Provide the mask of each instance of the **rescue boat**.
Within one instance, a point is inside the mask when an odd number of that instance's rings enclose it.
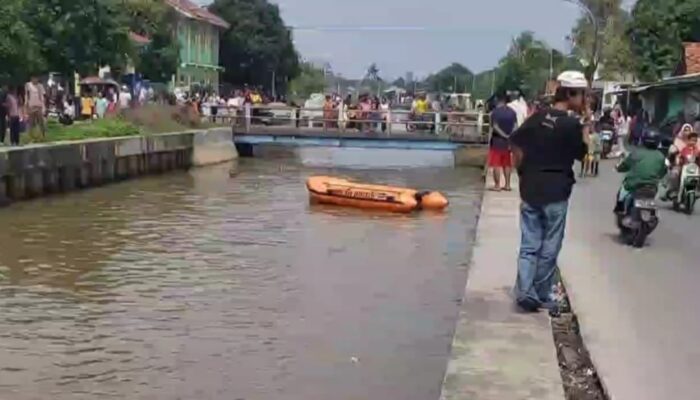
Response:
[[[308,178],[306,183],[311,202],[317,203],[387,211],[401,213],[407,213],[420,209],[443,210],[450,203],[440,192],[418,191],[414,189],[389,186],[358,183],[344,179],[326,176],[313,176]]]

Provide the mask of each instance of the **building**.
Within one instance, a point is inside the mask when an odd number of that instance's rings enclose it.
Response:
[[[177,12],[176,34],[180,47],[180,63],[174,78],[176,87],[189,87],[198,85],[204,87],[209,87],[218,90],[220,72],[224,69],[219,65],[219,40],[220,32],[228,28],[229,24],[221,18],[206,9],[195,4],[190,0],[164,0]]]
[[[644,110],[654,125],[665,126],[676,121],[680,114],[687,121],[693,121],[700,117],[700,43],[684,43],[681,58],[672,76],[650,83],[640,84],[630,88],[630,91],[638,101],[639,106]]]

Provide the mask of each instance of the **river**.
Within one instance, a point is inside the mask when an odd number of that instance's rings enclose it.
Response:
[[[71,194],[18,203],[0,212],[0,399],[118,399],[372,400],[383,399],[419,400],[438,399],[460,301],[463,294],[482,190],[478,170],[445,167],[444,156],[417,152],[354,153],[343,150],[312,149],[304,152],[300,162],[276,159],[243,159],[231,177],[227,165],[145,178]],[[337,174],[365,180],[441,190],[449,196],[451,206],[445,214],[396,215],[309,205],[303,179],[311,174]],[[402,164],[421,165],[417,168],[399,168]]]

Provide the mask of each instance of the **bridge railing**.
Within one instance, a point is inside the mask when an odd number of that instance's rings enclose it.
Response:
[[[301,133],[344,134],[356,132],[388,136],[411,135],[431,135],[466,139],[479,142],[487,142],[490,129],[489,114],[474,111],[462,112],[447,111],[441,112],[430,111],[419,115],[403,109],[367,110],[348,109],[341,114],[338,109],[326,110],[319,108],[292,107],[281,105],[267,105],[238,108],[230,107],[218,107],[216,114],[206,117],[211,123],[232,126],[236,133],[257,133],[275,131],[283,131],[288,134]]]

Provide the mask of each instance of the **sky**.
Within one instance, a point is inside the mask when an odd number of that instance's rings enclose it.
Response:
[[[329,62],[334,71],[350,78],[360,78],[371,63],[376,63],[382,77],[393,78],[404,76],[410,71],[417,77],[423,77],[454,62],[462,63],[475,73],[492,68],[506,52],[513,38],[525,30],[530,30],[552,47],[566,51],[570,50],[566,38],[580,13],[576,6],[563,0],[269,0],[279,5],[285,23],[294,28],[295,45],[303,58],[318,63]],[[625,0],[629,7],[634,0]],[[198,0],[205,4],[207,0]]]

